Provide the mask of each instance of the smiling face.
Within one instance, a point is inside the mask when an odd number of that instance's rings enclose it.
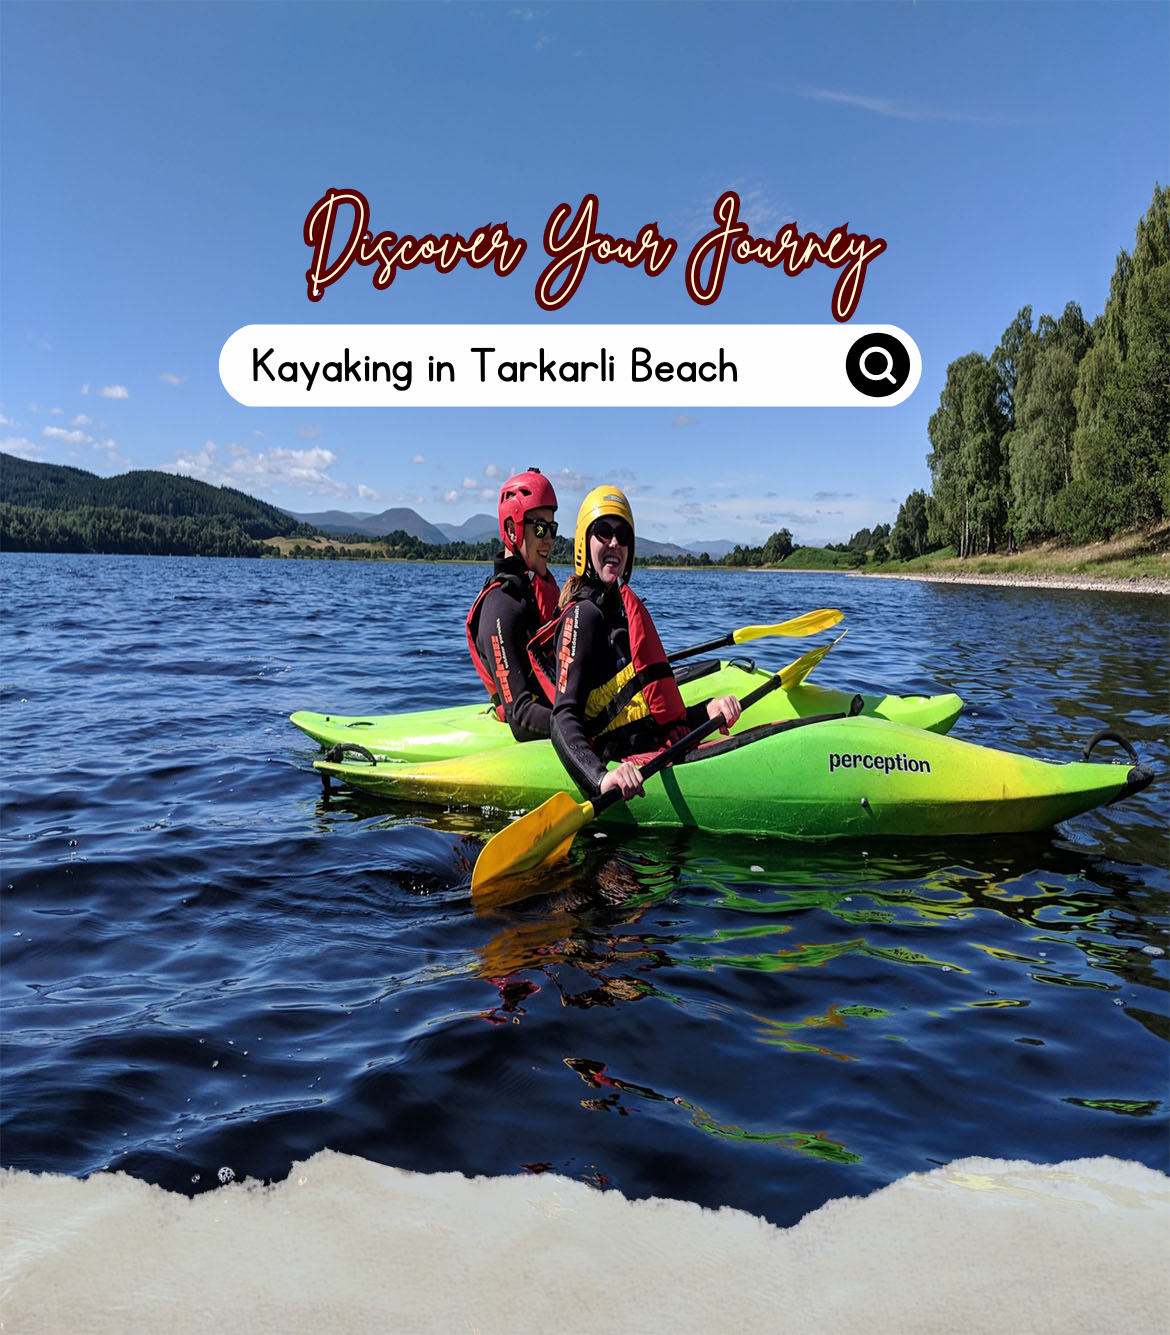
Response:
[[[590,528],[588,540],[589,561],[601,584],[607,587],[617,583],[621,578],[629,559],[630,545],[633,535],[623,520],[606,517],[596,521]]]
[[[535,526],[551,523],[555,514],[555,509],[551,507],[539,507],[525,512],[523,530],[519,543],[519,551],[528,566],[536,575],[543,578],[547,574],[549,557],[553,546],[553,534],[546,531],[542,536],[537,536]],[[511,520],[507,522],[511,529]]]

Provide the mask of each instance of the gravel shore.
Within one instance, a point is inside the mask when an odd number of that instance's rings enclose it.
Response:
[[[864,578],[910,580],[957,584],[973,584],[1041,588],[1064,588],[1073,590],[1170,595],[1170,580],[1145,575],[1126,579],[1097,579],[1081,575],[1015,575],[1011,574],[995,575],[928,573],[923,574],[852,571],[848,573]]]

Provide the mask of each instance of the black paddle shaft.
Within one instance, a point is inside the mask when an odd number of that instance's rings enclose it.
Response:
[[[644,766],[639,766],[643,779],[649,778],[671,764],[680,756],[693,748],[724,725],[722,717],[710,718],[653,758]],[[742,713],[781,685],[782,671],[775,674],[740,701]],[[624,799],[621,789],[615,787],[608,790],[592,800],[591,804],[595,815]]]
[[[734,631],[723,636],[702,644],[686,648],[672,653],[667,656],[667,661],[672,663],[718,649],[734,645]]]

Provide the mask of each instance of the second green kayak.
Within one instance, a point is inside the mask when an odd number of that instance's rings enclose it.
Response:
[[[291,715],[291,722],[325,748],[355,742],[377,756],[413,761],[438,761],[501,748],[517,748],[508,725],[498,720],[490,706],[482,703],[382,716],[350,716],[299,711]],[[854,693],[823,688],[805,681],[791,689],[774,691],[742,717],[736,731],[763,723],[848,711]],[[948,732],[963,709],[960,696],[949,693],[931,696],[862,695],[863,714],[939,733]],[[687,705],[726,693],[742,698],[772,675],[749,664],[711,661],[678,671],[681,692]]]

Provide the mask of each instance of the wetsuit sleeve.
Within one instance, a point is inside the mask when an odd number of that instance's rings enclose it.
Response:
[[[549,737],[551,708],[533,693],[527,655],[529,628],[524,605],[501,590],[493,589],[485,598],[480,614],[477,647],[496,681],[505,717],[518,743]]]
[[[604,668],[609,644],[602,613],[592,602],[582,601],[574,604],[563,620],[554,650],[556,654],[557,692],[552,711],[551,736],[554,748],[571,779],[588,796],[596,796],[607,770],[588,742],[584,728],[585,704],[594,680]]]
[[[690,731],[708,721],[707,706],[710,701],[706,700],[698,704],[687,706],[685,724],[686,730]]]

